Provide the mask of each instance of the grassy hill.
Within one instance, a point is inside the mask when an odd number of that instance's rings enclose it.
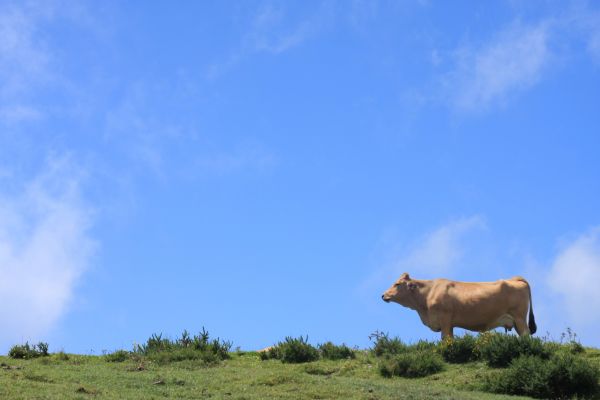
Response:
[[[0,356],[0,399],[83,399],[92,398],[115,399],[265,399],[269,398],[298,399],[452,399],[510,398],[506,396],[467,391],[464,387],[485,367],[477,364],[453,366],[438,374],[418,379],[396,378],[384,378],[378,373],[376,361],[363,354],[353,360],[334,361],[324,360],[303,364],[284,364],[277,360],[261,361],[256,353],[235,354],[217,366],[207,367],[200,361],[182,361],[167,365],[129,360],[122,363],[109,363],[100,356],[83,356],[69,355],[68,361],[55,356],[30,360],[15,360]]]
[[[0,399],[161,399],[165,398],[188,399],[409,399],[515,399],[520,397],[481,392],[486,376],[498,374],[501,369],[489,367],[483,359],[459,364],[444,362],[442,371],[420,378],[384,377],[381,372],[383,356],[377,356],[373,350],[355,351],[352,358],[333,360],[320,358],[316,361],[301,363],[282,362],[279,358],[262,360],[267,357],[256,352],[231,352],[221,360],[193,357],[188,353],[177,353],[178,349],[170,348],[156,357],[150,352],[123,352],[105,356],[90,356],[59,353],[28,359],[17,359],[0,356]],[[576,355],[596,368],[600,367],[600,350],[588,348]],[[163,355],[176,353],[180,355],[169,357]]]

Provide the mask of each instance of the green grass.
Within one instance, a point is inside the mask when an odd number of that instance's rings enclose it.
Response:
[[[431,371],[431,375],[410,378],[381,376],[381,361],[388,357],[405,358],[415,354],[429,353],[438,357],[435,344],[424,342],[408,345],[392,342],[391,351],[382,357],[377,357],[374,350],[354,351],[354,358],[334,360],[321,358],[317,361],[302,363],[283,363],[280,359],[261,360],[259,353],[238,351],[229,353],[224,359],[208,363],[203,358],[169,356],[167,360],[153,358],[154,352],[149,355],[123,351],[104,356],[89,356],[59,353],[33,359],[17,359],[0,356],[0,399],[257,399],[450,399],[511,399],[526,398],[483,392],[486,383],[493,382],[501,374],[512,374],[510,369],[491,368],[484,359],[457,364],[445,362],[442,371]],[[587,348],[582,352],[577,352],[577,356],[600,368],[600,350]],[[561,354],[571,357],[569,347],[564,347]],[[173,353],[181,352],[183,348],[175,347]],[[517,386],[513,393],[521,389]]]
[[[277,360],[261,361],[257,353],[249,352],[240,354],[232,353],[230,359],[222,361],[216,366],[207,367],[204,363],[193,360],[188,360],[161,365],[143,358],[132,358],[122,362],[108,362],[101,356],[69,355],[67,360],[56,355],[32,360],[17,360],[0,356],[0,399],[167,399],[263,399],[267,398],[294,399],[517,399],[513,397],[478,392],[468,385],[477,380],[489,370],[483,363],[471,363],[460,365],[448,365],[443,372],[423,378],[383,378],[377,368],[378,360],[367,352],[357,352],[355,359],[333,361],[324,360],[303,364],[285,364]]]

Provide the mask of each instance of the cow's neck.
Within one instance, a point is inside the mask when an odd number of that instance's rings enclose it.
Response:
[[[429,293],[431,289],[431,281],[418,281],[418,287],[411,298],[410,305],[406,305],[417,312],[422,322],[427,326],[435,330],[431,323],[427,305],[427,300]]]
[[[427,312],[427,298],[431,289],[430,281],[426,281],[416,281],[418,287],[414,291],[413,295],[409,299],[406,306],[417,311],[419,314]]]

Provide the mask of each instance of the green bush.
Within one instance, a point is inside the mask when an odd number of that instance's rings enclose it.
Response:
[[[442,359],[439,354],[431,351],[415,351],[402,354],[398,354],[390,356],[386,356],[379,362],[379,370],[382,376],[387,377],[399,376],[409,378],[413,378],[422,377],[434,374],[444,369],[444,364]]]
[[[172,350],[176,346],[176,342],[173,341],[167,338],[163,338],[161,333],[159,334],[152,334],[150,338],[148,338],[145,344],[139,344],[134,346],[134,352],[141,354],[146,355],[153,353]],[[184,335],[188,332],[184,331]]]
[[[407,348],[408,351],[430,351],[428,350],[435,351],[438,347],[438,343],[425,340],[419,340],[418,342],[410,345]]]
[[[154,334],[149,338],[145,344],[134,346],[134,353],[148,357],[158,362],[164,362],[188,360],[202,360],[208,363],[212,363],[229,358],[229,352],[233,343],[227,341],[223,341],[218,338],[211,340],[208,332],[202,327],[202,331],[197,335],[192,336],[185,330],[179,339],[173,340],[167,338],[163,338],[161,334]]]
[[[484,390],[497,393],[502,393],[514,395],[522,395],[533,396],[543,398],[550,398],[547,383],[549,372],[547,361],[535,356],[521,356],[513,361],[510,367],[487,378],[484,384]]]
[[[106,355],[104,357],[107,362],[123,362],[129,359],[131,354],[127,351],[123,350],[118,350],[114,352]]]
[[[578,339],[577,335],[572,329],[568,327],[565,332],[561,333],[560,341],[561,347],[566,349],[573,354],[577,354],[585,352],[585,348],[581,344]]]
[[[150,354],[148,358],[158,364],[167,364],[173,362],[177,362],[189,360],[192,361],[201,361],[203,364],[210,365],[216,364],[223,359],[215,353],[208,351],[201,351],[190,348],[176,348],[169,351],[163,351]]]
[[[579,397],[591,397],[600,393],[600,388],[598,382],[600,378],[600,371],[597,366],[590,364],[587,360],[569,353],[557,354],[551,359],[551,374],[549,378],[548,383],[551,388],[554,397],[559,398],[571,397],[576,394]]]
[[[281,357],[281,361],[285,363],[299,363],[315,361],[319,359],[319,353],[316,348],[308,343],[308,337],[304,338],[301,336],[298,338],[286,337],[285,341],[279,344]]]
[[[259,356],[262,361],[267,360],[274,359],[281,360],[281,354],[280,349],[278,345],[277,345],[270,347],[268,350],[259,352]]]
[[[388,334],[378,331],[376,331],[368,337],[374,342],[372,352],[378,357],[386,355],[395,355],[405,353],[409,351],[409,347],[399,338],[395,337],[391,339]]]
[[[480,335],[477,339],[475,352],[476,350],[482,359],[486,361],[489,366],[494,367],[507,367],[513,359],[523,355],[527,355],[538,356],[544,359],[548,359],[554,352],[554,347],[540,339],[529,336],[520,337],[515,335],[503,334],[493,332],[489,332]]]
[[[16,345],[12,347],[9,351],[8,356],[15,359],[30,359],[40,357],[45,357],[49,355],[48,350],[48,344],[44,342],[39,342],[38,344],[30,346],[28,342],[23,345]]]
[[[578,342],[572,342],[568,344],[569,350],[572,354],[578,354],[583,353],[585,352],[585,348]]]
[[[348,359],[355,359],[355,351],[351,349],[344,344],[340,345],[336,345],[331,342],[327,342],[319,345],[319,350],[321,353],[322,358],[327,359],[333,360]]]
[[[550,398],[555,399],[576,397],[581,398],[592,397],[600,393],[598,382],[600,372],[597,367],[592,365],[584,359],[568,353],[562,353],[552,356],[548,361],[537,356],[525,355],[513,360],[508,368],[487,378],[483,388],[487,391],[514,395],[523,395],[538,398]]]
[[[453,338],[447,338],[440,342],[438,349],[445,361],[452,363],[464,363],[478,359],[479,353],[476,349],[476,338],[468,334],[463,335],[465,336]]]
[[[68,354],[63,351],[59,351],[61,352],[55,353],[56,360],[57,359],[61,361],[68,361],[70,358]]]
[[[278,359],[285,363],[301,363],[315,361],[319,359],[320,355],[318,349],[308,343],[308,337],[304,337],[300,336],[299,338],[286,337],[284,341],[279,343],[271,348],[267,351],[260,353],[261,360]]]
[[[26,345],[15,345],[9,350],[8,355],[10,358],[19,359],[24,359],[29,358],[28,355],[29,354],[31,350],[28,344],[24,344]]]

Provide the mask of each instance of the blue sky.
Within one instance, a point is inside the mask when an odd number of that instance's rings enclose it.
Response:
[[[600,346],[597,332],[600,327],[600,168],[600,9],[594,2],[535,2],[333,1],[179,2],[176,8],[170,2],[0,2],[0,319],[0,352],[21,341],[48,340],[53,351],[96,353],[130,347],[158,331],[171,336],[203,327],[245,349],[259,349],[290,335],[307,335],[314,344],[328,340],[366,347],[369,333],[379,329],[410,341],[438,337],[421,324],[415,312],[380,301],[381,294],[404,270],[421,279],[494,280],[522,274],[530,281],[539,333],[558,339],[568,326],[587,344]]]

